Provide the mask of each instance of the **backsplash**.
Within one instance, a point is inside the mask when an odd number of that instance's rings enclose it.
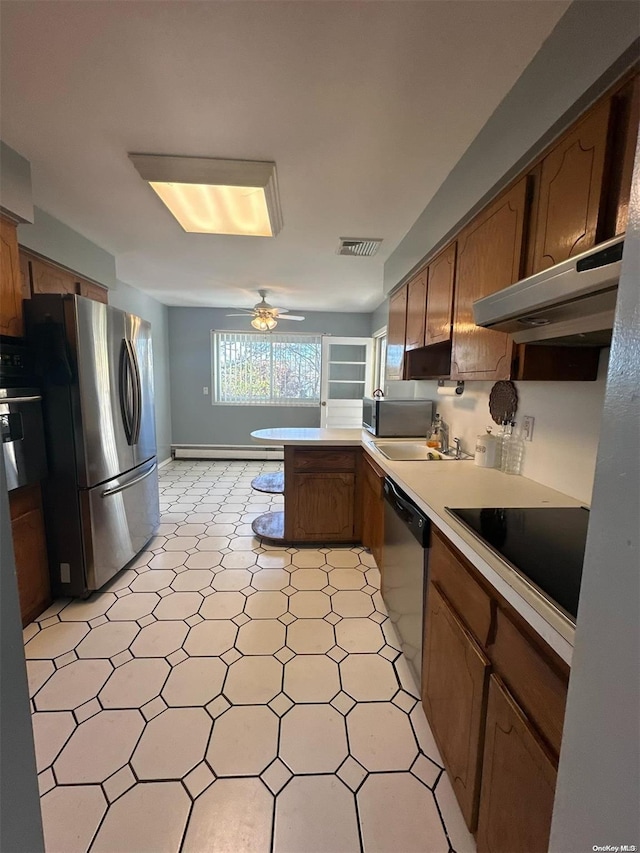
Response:
[[[519,428],[523,415],[532,415],[535,419],[532,443],[526,442],[522,475],[588,503],[591,501],[598,443],[600,435],[609,350],[602,350],[597,380],[593,382],[516,382],[519,401],[516,421]],[[424,397],[436,401],[438,411],[449,426],[451,440],[456,436],[462,438],[462,448],[469,453],[474,454],[476,436],[492,425],[497,433],[499,427],[493,423],[488,409],[489,394],[494,382],[466,382],[464,393],[461,397],[438,397],[436,381],[389,382],[389,396],[401,397]]]

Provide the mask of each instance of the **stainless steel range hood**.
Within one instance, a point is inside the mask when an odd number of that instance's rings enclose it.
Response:
[[[517,343],[548,343],[572,345],[594,345],[607,346],[610,342],[616,303],[624,237],[620,236],[600,244],[596,247],[559,264],[520,281],[513,285],[474,302],[473,306],[475,321],[478,326],[509,333]]]

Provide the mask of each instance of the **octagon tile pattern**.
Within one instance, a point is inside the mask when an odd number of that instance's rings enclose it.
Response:
[[[24,636],[47,853],[133,853],[141,850],[192,853],[210,850],[347,853],[424,849],[425,839],[433,853],[474,850],[418,699],[419,692],[399,651],[398,640],[379,593],[380,576],[371,554],[359,547],[282,548],[253,537],[249,522],[261,512],[282,507],[282,496],[253,493],[250,483],[257,474],[278,469],[275,463],[179,461],[160,471],[161,528],[146,550],[102,590],[85,601],[59,600],[24,631]]]

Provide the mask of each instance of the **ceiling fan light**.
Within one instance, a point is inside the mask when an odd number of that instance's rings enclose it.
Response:
[[[272,317],[263,317],[257,316],[252,319],[251,322],[252,327],[259,331],[269,331],[273,329],[277,326],[277,321]]]
[[[147,181],[186,232],[271,237],[277,235],[282,226],[282,222],[275,163],[271,162],[214,159],[160,155],[129,154],[131,161],[143,179]]]

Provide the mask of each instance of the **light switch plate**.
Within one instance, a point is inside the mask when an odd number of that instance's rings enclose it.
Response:
[[[523,416],[522,423],[522,436],[525,441],[532,441],[534,425],[535,418],[532,416]]]
[[[204,385],[202,391],[203,395],[208,395],[209,393],[209,387]]]

